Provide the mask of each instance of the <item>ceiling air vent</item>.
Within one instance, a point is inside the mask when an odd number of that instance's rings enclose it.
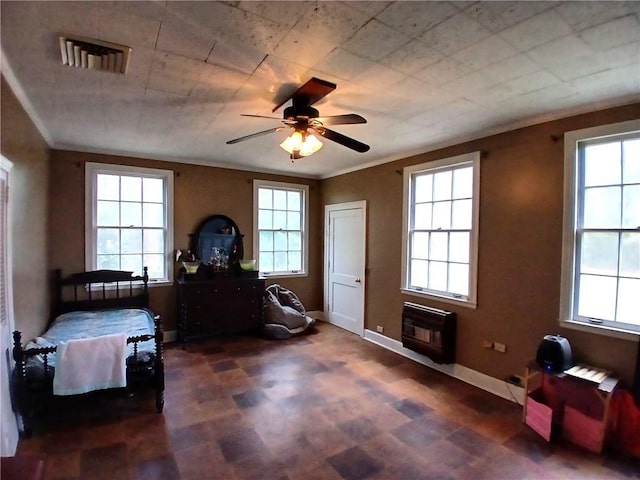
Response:
[[[97,40],[80,37],[59,36],[62,64],[67,66],[88,69],[105,71],[122,74],[126,74],[131,51],[130,47]]]

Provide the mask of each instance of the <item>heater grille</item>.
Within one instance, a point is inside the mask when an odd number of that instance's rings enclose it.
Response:
[[[80,37],[60,36],[59,38],[61,55],[63,64],[71,67],[105,71],[121,74],[125,74],[127,70],[131,51],[130,47],[102,41]]]
[[[404,347],[422,354],[430,358],[435,362],[448,364],[455,362],[456,318],[455,313],[413,303],[405,302],[403,307],[402,318],[402,343]]]

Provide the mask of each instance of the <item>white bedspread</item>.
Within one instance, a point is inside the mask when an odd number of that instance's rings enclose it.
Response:
[[[124,387],[126,386],[126,373],[127,337],[125,333],[100,336],[92,338],[82,338],[59,343],[57,347],[56,369],[53,384],[53,391],[55,395],[71,395],[85,393],[95,390]]]

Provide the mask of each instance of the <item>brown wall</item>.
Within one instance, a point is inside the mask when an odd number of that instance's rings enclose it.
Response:
[[[2,155],[14,164],[11,173],[11,218],[9,219],[12,231],[11,238],[13,253],[13,280],[15,328],[21,330],[27,340],[41,333],[47,323],[49,307],[49,290],[47,271],[47,222],[48,200],[48,167],[50,151],[45,141],[27,115],[2,76],[0,98],[1,103],[0,142]]]
[[[244,258],[252,258],[253,179],[259,179],[308,184],[310,188],[309,276],[298,278],[282,278],[274,279],[268,283],[278,283],[296,292],[308,310],[320,310],[322,306],[322,226],[319,181],[217,168],[116,156],[64,151],[52,151],[50,197],[53,207],[50,213],[50,233],[49,268],[62,268],[63,273],[84,270],[84,162],[93,162],[130,165],[174,170],[174,248],[186,249],[189,245],[189,236],[206,217],[215,214],[223,214],[233,219],[244,236]],[[150,292],[152,309],[163,316],[166,330],[176,330],[176,287],[153,287]]]
[[[322,204],[329,204],[360,200],[367,200],[367,280],[365,326],[373,331],[380,324],[389,337],[400,340],[402,302],[411,301],[458,312],[457,363],[497,378],[504,378],[513,373],[522,373],[527,362],[535,357],[537,347],[545,333],[558,333],[568,337],[577,360],[612,370],[628,382],[632,380],[638,343],[559,328],[558,322],[562,235],[563,171],[563,133],[568,131],[633,119],[640,117],[640,105],[636,104],[546,123],[478,140],[328,179],[322,181]],[[478,287],[478,306],[475,310],[400,293],[402,225],[402,167],[473,151],[483,151],[481,166]],[[484,349],[481,344],[484,339],[507,344],[506,354]]]
[[[1,153],[14,163],[12,231],[16,327],[24,331],[25,337],[33,337],[43,331],[49,312],[48,270],[61,267],[65,273],[84,270],[84,163],[88,161],[171,169],[175,171],[175,248],[185,248],[190,234],[204,217],[218,212],[233,218],[245,236],[245,259],[252,255],[252,178],[310,184],[310,275],[303,278],[274,280],[295,291],[309,310],[322,309],[322,237],[324,205],[366,199],[368,216],[367,255],[366,328],[383,325],[388,336],[399,340],[402,301],[414,301],[458,312],[458,363],[500,379],[524,368],[545,333],[556,332],[568,337],[578,360],[610,369],[629,382],[633,373],[637,343],[563,329],[557,325],[562,227],[563,132],[640,117],[638,104],[560,120],[478,140],[329,179],[317,181],[232,170],[107,155],[50,150],[2,78]],[[477,150],[482,151],[478,307],[474,310],[400,294],[400,263],[402,216],[402,167]],[[151,290],[152,308],[164,316],[167,330],[176,329],[174,287],[159,287]],[[483,349],[481,343],[485,339],[507,344],[506,355]]]

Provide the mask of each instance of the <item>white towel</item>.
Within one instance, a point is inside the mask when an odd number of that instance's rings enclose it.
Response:
[[[53,384],[53,391],[55,395],[69,395],[85,393],[89,391],[126,386],[126,355],[127,351],[126,334],[122,333],[83,339],[77,339],[59,343],[56,352],[56,367]]]

